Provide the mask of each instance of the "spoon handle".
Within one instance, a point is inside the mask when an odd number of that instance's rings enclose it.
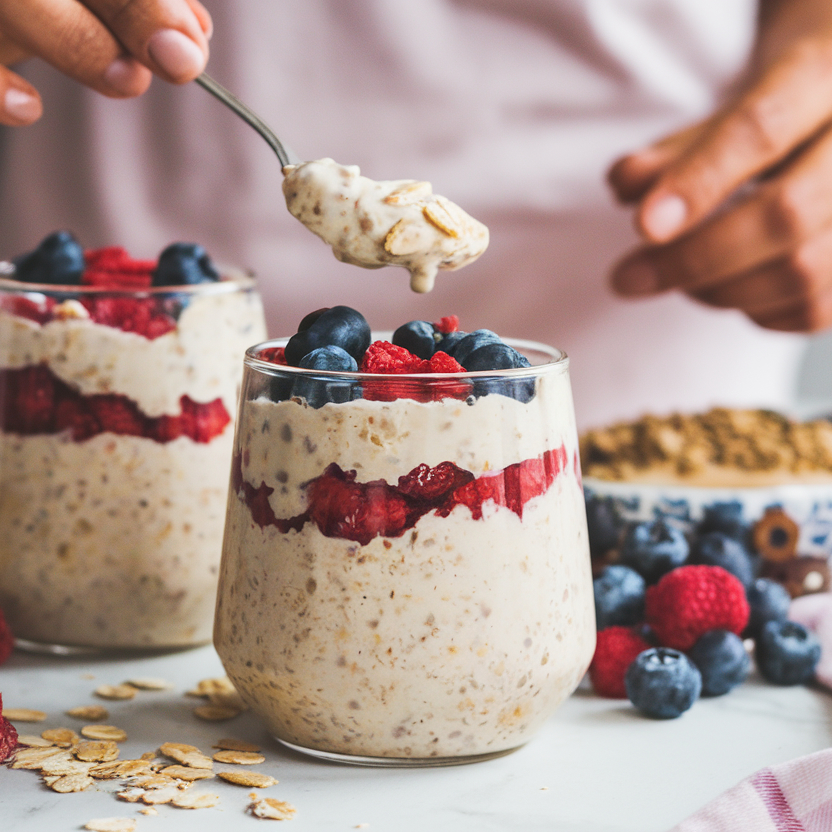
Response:
[[[202,87],[231,109],[264,138],[274,151],[283,167],[295,163],[294,154],[288,151],[274,133],[259,116],[233,94],[222,86],[205,72],[194,79]]]

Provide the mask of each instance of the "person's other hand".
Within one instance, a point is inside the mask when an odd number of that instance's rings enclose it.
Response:
[[[636,223],[647,244],[618,263],[612,277],[613,288],[622,296],[641,297],[676,288],[713,307],[740,309],[761,326],[782,331],[814,331],[832,324],[832,31],[802,38],[781,53],[736,100],[710,118],[617,162],[610,171],[609,180],[620,201],[637,203]]]
[[[153,74],[173,83],[192,81],[203,69],[207,60],[211,23],[210,15],[197,0],[0,0],[0,124],[23,125],[38,120],[42,110],[40,96],[34,87],[7,67],[29,56],[40,57],[67,75],[107,96],[120,98],[140,95],[148,88]]]

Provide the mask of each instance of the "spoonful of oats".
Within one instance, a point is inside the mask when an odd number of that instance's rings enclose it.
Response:
[[[289,212],[331,247],[336,259],[370,269],[390,265],[405,267],[410,273],[410,286],[413,291],[423,293],[432,290],[438,270],[456,270],[473,261],[485,251],[489,240],[488,228],[449,200],[433,192],[430,182],[410,180],[376,181],[361,175],[358,166],[343,166],[328,158],[299,163],[262,119],[204,72],[196,81],[241,117],[267,141],[280,160],[284,176],[283,190]]]

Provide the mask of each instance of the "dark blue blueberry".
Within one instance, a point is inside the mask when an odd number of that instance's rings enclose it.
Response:
[[[297,332],[302,332],[310,328],[318,319],[321,315],[329,310],[329,307],[324,307],[309,313],[302,319],[297,328]]]
[[[371,341],[370,327],[363,315],[350,307],[344,306],[336,306],[325,310],[314,321],[309,328],[292,336],[287,343],[285,355],[288,364],[298,367],[304,355],[320,347],[337,346],[349,353],[359,363]]]
[[[593,583],[595,600],[596,624],[598,631],[610,626],[628,626],[640,623],[644,616],[644,604],[646,585],[644,579],[636,572],[628,567],[619,565],[609,565]]]
[[[805,684],[813,680],[821,653],[821,646],[817,637],[803,626],[795,622],[787,621],[770,621],[763,626],[755,643],[755,657],[760,674],[767,680],[778,685],[792,685]]]
[[[170,245],[161,252],[153,277],[153,286],[168,286],[197,285],[203,283],[219,281],[220,276],[209,255],[203,246],[193,243],[178,242]]]
[[[456,359],[469,372],[492,370],[526,368],[531,366],[527,358],[511,346],[501,342],[492,342],[483,345],[467,353],[465,363]]]
[[[746,632],[752,638],[757,638],[764,625],[770,621],[785,621],[788,615],[791,599],[789,592],[781,583],[768,578],[757,578],[747,589],[746,595],[750,608],[750,614]]]
[[[593,558],[603,557],[606,553],[617,547],[625,522],[613,497],[596,495],[590,492],[585,492],[586,497],[585,501],[590,551]]]
[[[442,351],[453,356],[455,351],[456,345],[469,333],[460,330],[444,334],[441,339],[437,344],[435,350],[438,351]]]
[[[690,563],[700,565],[719,566],[738,578],[746,588],[750,586],[754,578],[754,568],[749,554],[743,545],[735,539],[719,531],[713,531],[702,535],[694,539],[691,546]]]
[[[684,563],[689,555],[689,545],[684,535],[680,530],[661,519],[633,524],[627,530],[621,548],[621,562],[639,572],[649,584],[655,583],[661,576]]]
[[[702,678],[702,696],[722,696],[738,685],[745,681],[750,671],[751,661],[741,638],[732,632],[724,630],[711,630],[701,636],[688,654],[690,658],[700,671]]]
[[[306,400],[308,405],[314,408],[318,408],[329,402],[342,403],[350,401],[353,397],[353,391],[358,385],[353,382],[340,379],[329,379],[325,377],[310,377],[304,376],[296,379],[292,391],[292,395]],[[333,372],[355,372],[358,368],[356,360],[342,348],[330,345],[313,350],[301,359],[300,366],[306,369]]]
[[[713,504],[703,507],[703,515],[697,526],[697,534],[705,534],[711,532],[720,532],[734,539],[744,543],[748,540],[750,525],[743,520],[743,504],[738,501],[726,501]]]
[[[57,285],[79,285],[85,266],[83,250],[81,246],[71,233],[64,231],[58,231],[49,235],[41,241],[37,248],[30,252],[19,256],[13,260],[15,268],[14,278],[24,282]]]
[[[392,335],[392,344],[402,347],[422,359],[429,360],[435,352],[437,341],[436,330],[433,324],[427,321],[415,320],[402,325]]]
[[[475,350],[490,343],[503,343],[497,334],[487,329],[479,329],[472,332],[467,333],[454,344],[452,355],[466,370],[469,369],[467,365],[467,357]]]
[[[629,666],[625,675],[625,685],[628,698],[645,715],[658,719],[670,719],[678,717],[698,699],[702,688],[702,678],[699,670],[682,652],[668,648],[659,647],[643,651]]]

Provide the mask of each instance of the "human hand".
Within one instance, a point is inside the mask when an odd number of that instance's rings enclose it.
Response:
[[[734,101],[713,116],[615,163],[608,180],[621,201],[637,204],[636,223],[647,244],[624,259],[613,272],[612,286],[620,295],[646,297],[675,288],[711,306],[739,309],[761,326],[780,331],[813,331],[832,325],[832,26],[801,38],[780,53]]]
[[[197,0],[0,0],[0,124],[22,125],[31,123],[41,117],[42,103],[35,87],[6,67],[24,58],[34,56],[42,58],[67,75],[109,97],[130,97],[142,94],[149,85],[153,74],[173,83],[183,83],[194,79],[206,65],[212,23],[209,14]]]

